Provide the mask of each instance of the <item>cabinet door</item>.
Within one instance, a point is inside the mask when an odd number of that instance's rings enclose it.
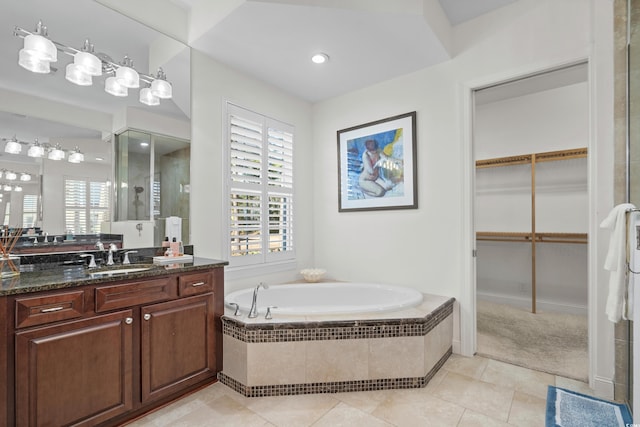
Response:
[[[132,310],[119,312],[27,331],[16,333],[16,418],[18,426],[60,426],[67,425],[90,426],[132,409]]]
[[[215,376],[214,331],[214,320],[213,293],[142,307],[141,336],[141,362],[142,400],[145,401],[166,396],[182,388]]]

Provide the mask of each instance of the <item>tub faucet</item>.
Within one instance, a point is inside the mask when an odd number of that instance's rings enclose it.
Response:
[[[268,285],[265,284],[265,283],[261,283],[257,286],[256,286],[253,292],[252,303],[248,316],[248,318],[255,318],[258,316],[257,303],[257,295],[260,288],[261,287],[265,288],[263,289],[268,289]]]

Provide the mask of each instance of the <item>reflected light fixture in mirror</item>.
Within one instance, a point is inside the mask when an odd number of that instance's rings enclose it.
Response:
[[[21,152],[22,148],[21,144],[17,141],[16,137],[14,136],[13,138],[7,141],[4,151],[7,153],[14,154],[18,154]]]
[[[53,160],[61,160],[65,158],[65,152],[61,149],[60,144],[56,144],[49,152],[48,157],[48,159]]]
[[[34,144],[28,149],[27,154],[30,157],[36,158],[40,158],[44,156],[45,149],[44,148],[38,141],[39,140],[35,139]]]
[[[80,152],[79,148],[76,146],[74,150],[69,154],[68,161],[72,163],[79,163],[83,161],[84,161],[84,154]]]

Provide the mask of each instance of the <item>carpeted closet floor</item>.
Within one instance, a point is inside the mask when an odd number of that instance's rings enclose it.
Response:
[[[478,355],[528,368],[583,381],[588,381],[588,361],[587,316],[546,312],[539,312],[535,314],[520,308],[478,300],[477,305],[477,351]]]

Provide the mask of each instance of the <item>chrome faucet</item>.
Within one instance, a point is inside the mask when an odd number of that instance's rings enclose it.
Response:
[[[103,251],[104,251],[104,245],[101,241],[97,241],[95,244],[95,246],[98,250]]]
[[[124,257],[123,264],[130,264],[129,255],[129,254],[133,253],[137,253],[137,251],[135,250],[125,251]]]
[[[90,257],[90,262],[88,267],[90,268],[94,268],[98,266],[97,265],[95,261],[95,258],[93,254],[88,254],[84,253],[86,254],[80,254],[79,257],[86,258],[86,257]]]
[[[265,289],[268,289],[268,285],[265,284],[265,283],[261,283],[257,286],[256,286],[253,292],[252,303],[248,316],[248,318],[255,318],[258,316],[257,303],[257,295],[260,288],[261,287]]]
[[[107,265],[112,266],[110,265],[114,265],[113,254],[118,250],[116,245],[113,243],[111,243],[109,247],[109,249]]]

